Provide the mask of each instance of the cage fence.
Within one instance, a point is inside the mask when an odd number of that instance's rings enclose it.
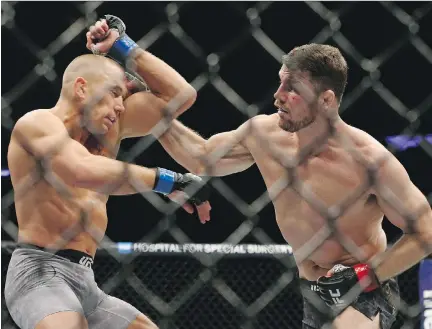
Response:
[[[336,207],[329,209],[306,188],[300,180],[283,177],[251,204],[244,203],[222,179],[212,178],[208,183],[237,208],[245,218],[221,245],[192,244],[186,233],[171,220],[180,205],[168,203],[158,195],[151,193],[141,193],[143,197],[165,216],[141,241],[131,245],[117,244],[106,235],[94,266],[97,282],[103,290],[132,304],[149,316],[162,328],[199,328],[210,327],[239,328],[274,327],[299,328],[302,317],[302,304],[291,250],[286,246],[275,245],[270,236],[256,226],[260,219],[257,213],[271,202],[271,197],[284,189],[292,189],[306,201],[310,207],[329,220],[319,237],[305,245],[301,254],[302,259],[306,258],[331,235],[336,235],[344,248],[361,260],[362,256],[356,244],[336,230],[336,219],[357,200],[364,191],[373,185],[382,193],[381,197],[406,216],[408,222],[413,222],[410,216],[385,186],[377,186],[374,167],[365,167],[371,178]],[[398,98],[385,84],[383,74],[389,61],[398,57],[397,65],[401,66],[407,49],[416,54],[426,70],[430,69],[432,54],[430,39],[423,28],[432,8],[431,3],[418,3],[413,7],[387,2],[373,4],[373,8],[392,18],[395,25],[393,38],[373,54],[373,47],[361,50],[342,27],[360,4],[346,3],[337,6],[321,2],[304,2],[302,6],[303,14],[320,27],[315,34],[303,42],[327,43],[336,45],[359,71],[357,82],[344,97],[340,112],[344,115],[352,111],[365,94],[371,91],[389,108],[387,121],[397,122],[401,135],[414,135],[427,119],[432,101],[432,93],[418,91],[416,103]],[[137,44],[146,49],[161,38],[168,36],[202,66],[189,80],[198,92],[209,84],[247,120],[262,112],[274,90],[263,90],[263,99],[246,100],[252,98],[236,91],[241,89],[222,74],[224,63],[247,43],[253,42],[261,54],[278,66],[285,52],[271,36],[275,32],[266,30],[267,14],[275,17],[279,4],[271,2],[226,5],[228,15],[241,17],[241,25],[231,38],[216,51],[209,51],[208,41],[192,37],[185,27],[183,18],[195,3],[170,3],[154,4],[155,11],[165,19],[148,27],[147,33],[137,38]],[[77,18],[67,22],[64,32],[49,31],[37,41],[21,29],[15,20],[23,5],[18,2],[2,2],[2,33],[15,40],[14,47],[31,55],[32,59],[11,78],[13,85],[6,93],[2,93],[2,129],[11,131],[18,118],[26,112],[21,109],[20,100],[42,90],[48,84],[54,84],[61,74],[56,68],[56,60],[63,60],[70,44],[75,42],[102,15],[114,9],[108,2],[88,2],[68,4]],[[66,198],[72,198],[69,189],[50,172],[49,157],[40,160],[40,165],[16,188],[2,195],[2,230],[11,237],[17,237],[17,225],[10,219],[15,200],[27,192],[41,179],[46,179]],[[418,302],[417,265],[400,276],[401,300],[396,328],[415,328],[418,324],[420,308]],[[273,157],[286,168],[291,177],[295,177],[296,166],[333,133],[332,120],[328,117],[328,130],[313,143],[295,160],[274,151]],[[134,161],[155,142],[157,138],[141,138],[129,149],[121,152],[123,160]],[[184,95],[179,95],[167,105],[167,116],[154,129],[154,137],[162,134],[169,124],[171,111],[175,111],[181,103]],[[8,262],[14,243],[2,241],[2,290]],[[78,225],[69,229],[53,248],[60,248],[73,238],[79,229]],[[168,230],[176,244],[157,245],[158,238]],[[6,328],[15,326],[2,303],[2,323]],[[133,31],[135,14],[118,14]],[[252,235],[261,245],[239,245],[246,235]],[[432,146],[425,140],[418,145],[424,153],[432,158]],[[206,160],[209,166],[229,150],[223,150]],[[79,223],[96,236],[102,233],[93,230],[84,217],[84,222]],[[429,241],[420,241],[425,248],[430,248]],[[248,133],[254,134],[256,128],[251,124]],[[51,152],[55,152],[63,146],[60,142]],[[129,182],[139,190],[139,182]]]

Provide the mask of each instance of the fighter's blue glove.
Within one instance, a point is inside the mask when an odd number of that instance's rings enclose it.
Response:
[[[126,67],[128,57],[139,47],[126,33],[126,25],[119,17],[111,15],[105,15],[104,17],[110,30],[111,29],[118,30],[119,36],[110,49],[107,55],[125,67]]]
[[[152,191],[167,195],[175,191],[182,191],[186,193],[189,197],[188,202],[194,205],[199,205],[209,200],[210,194],[210,189],[200,177],[190,173],[182,174],[178,173],[165,169],[161,168],[157,168],[155,184]],[[187,189],[189,191],[184,191]]]

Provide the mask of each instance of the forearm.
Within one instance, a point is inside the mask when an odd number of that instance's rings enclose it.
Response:
[[[177,162],[189,171],[193,173],[199,172],[204,162],[205,150],[206,140],[192,130],[183,125],[177,120],[173,120],[169,128],[165,132],[164,134],[159,137],[159,141],[167,153]]]
[[[383,259],[374,271],[380,282],[383,282],[399,275],[418,263],[428,255],[425,245],[427,241],[420,238],[418,234],[404,234],[391,248],[388,252],[384,254]],[[432,241],[428,241],[429,245]]]
[[[162,60],[147,51],[141,49],[137,49],[134,54],[135,70],[145,81],[151,91],[167,101],[171,100],[181,93],[186,94],[188,101],[194,103],[196,96],[196,91],[178,72]]]
[[[208,139],[203,138],[193,131],[182,124],[175,119],[169,129],[159,138],[160,143],[171,156],[176,161],[188,170],[197,175],[223,176],[242,171],[250,167],[255,162],[250,152],[242,143],[244,136],[236,131],[223,132],[212,136]]]
[[[93,156],[81,166],[75,175],[74,184],[75,186],[92,190],[100,193],[104,193],[110,195],[126,195],[146,192],[151,191],[154,186],[157,170],[126,163],[100,156]]]

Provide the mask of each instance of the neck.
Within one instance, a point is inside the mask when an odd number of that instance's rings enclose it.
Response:
[[[328,146],[328,142],[333,136],[332,132],[337,129],[337,126],[342,122],[341,118],[337,115],[330,119],[326,116],[318,115],[313,123],[297,132],[298,141],[299,145],[299,149],[313,156],[317,155],[325,151]]]
[[[51,112],[62,120],[72,139],[83,142],[88,138],[90,134],[87,129],[82,126],[82,116],[79,110],[76,105],[67,100],[60,98],[56,105],[52,108]]]

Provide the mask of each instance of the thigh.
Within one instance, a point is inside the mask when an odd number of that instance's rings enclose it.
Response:
[[[324,324],[331,323],[333,319],[330,311],[326,305],[315,295],[314,303],[308,299],[303,297],[303,310],[302,329],[314,329],[327,328]],[[322,307],[324,308],[320,310],[314,306]],[[309,298],[313,298],[312,295],[309,295]]]
[[[158,327],[146,316],[142,314],[141,314],[126,328],[129,329],[158,329]]]
[[[334,328],[338,329],[349,326],[355,329],[390,329],[395,321],[397,313],[395,305],[398,303],[399,295],[399,288],[396,280],[392,279],[384,283],[380,288],[368,293],[362,293],[355,302],[337,317],[334,322]]]
[[[87,316],[87,320],[89,329],[127,329],[131,324],[136,322],[137,318],[141,315],[141,312],[131,305],[115,297],[102,293],[102,298],[95,310]]]
[[[362,313],[350,306],[345,310],[334,320],[332,324],[333,324],[332,329],[343,329],[347,328],[358,329],[380,329],[380,314],[375,315],[372,319],[366,316]]]
[[[84,317],[83,311],[80,302],[72,290],[66,285],[51,285],[37,288],[27,292],[26,293],[8,301],[8,309],[12,318],[21,329],[35,329],[33,328],[43,329],[54,328],[59,319],[75,319],[72,324],[79,323]],[[69,327],[67,321],[62,323],[61,328],[68,329],[75,329],[75,326]],[[51,318],[51,315],[63,313],[64,312],[69,313],[63,317],[59,315]]]
[[[88,329],[87,323],[85,318],[82,314],[75,312],[60,312],[49,315],[40,321],[34,329],[56,329],[60,328],[65,329]]]
[[[396,318],[396,309],[391,300],[397,299],[398,293],[397,285],[394,283],[386,283],[384,286],[374,292],[361,294],[357,300],[349,307],[341,313],[335,318],[333,318],[331,309],[326,307],[320,311],[306,298],[303,299],[304,304],[303,317],[303,329],[316,328],[331,328],[338,329],[342,328],[365,329],[390,329]],[[320,301],[318,298],[313,301]],[[333,325],[325,325],[330,323]]]

